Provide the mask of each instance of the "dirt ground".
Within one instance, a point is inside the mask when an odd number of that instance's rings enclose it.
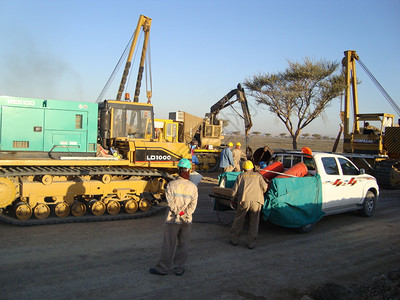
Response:
[[[205,299],[368,299],[363,292],[367,291],[370,295],[379,294],[374,299],[399,299],[399,274],[396,270],[400,269],[400,199],[398,190],[382,190],[378,209],[373,217],[365,218],[353,213],[349,213],[326,217],[318,222],[310,234],[302,234],[265,222],[261,223],[256,249],[248,250],[245,243],[245,231],[240,244],[235,247],[227,243],[233,212],[221,212],[218,219],[209,194],[215,184],[211,179],[202,181],[199,185],[199,200],[192,229],[191,250],[184,276],[177,277],[172,271],[168,276],[151,275],[148,271],[157,261],[160,252],[164,214],[161,212],[151,217],[132,220],[19,227],[0,222],[0,255],[2,259],[0,270],[0,299]],[[387,297],[391,293],[396,296]]]

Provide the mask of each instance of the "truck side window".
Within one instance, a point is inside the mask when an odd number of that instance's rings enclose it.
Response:
[[[306,165],[308,170],[310,171],[311,170],[315,170],[315,167],[313,159],[310,157],[304,157],[303,160],[304,160],[304,164]]]
[[[350,161],[347,160],[342,158],[339,158],[339,162],[341,166],[343,174],[344,175],[358,175],[359,173],[359,172]]]
[[[339,175],[338,167],[336,163],[336,161],[334,157],[326,157],[322,158],[322,161],[326,174],[331,175]]]

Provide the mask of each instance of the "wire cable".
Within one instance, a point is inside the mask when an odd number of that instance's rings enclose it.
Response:
[[[394,101],[373,75],[366,66],[359,58],[358,60],[360,64],[363,69],[367,74],[376,86],[386,99],[394,110],[400,115],[400,108]]]
[[[104,96],[115,77],[120,68],[128,53],[129,45],[131,44],[133,37],[133,33],[127,45],[118,62],[108,80],[102,91],[98,97],[96,101],[96,103],[98,103],[102,101]]]

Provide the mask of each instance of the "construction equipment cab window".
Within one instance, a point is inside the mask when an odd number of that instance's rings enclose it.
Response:
[[[102,116],[107,115],[108,117],[102,119],[103,124],[101,124],[102,132],[107,137],[108,133],[110,138],[122,137],[138,139],[151,139],[153,136],[153,107],[147,104],[131,102],[125,102],[107,101],[104,107],[100,109]]]

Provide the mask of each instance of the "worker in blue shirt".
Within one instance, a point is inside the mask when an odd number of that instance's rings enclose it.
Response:
[[[224,169],[224,172],[229,172],[233,171],[235,165],[234,164],[233,155],[232,153],[233,143],[231,142],[228,143],[228,148],[223,149],[221,152],[220,160],[220,164],[219,166]]]

